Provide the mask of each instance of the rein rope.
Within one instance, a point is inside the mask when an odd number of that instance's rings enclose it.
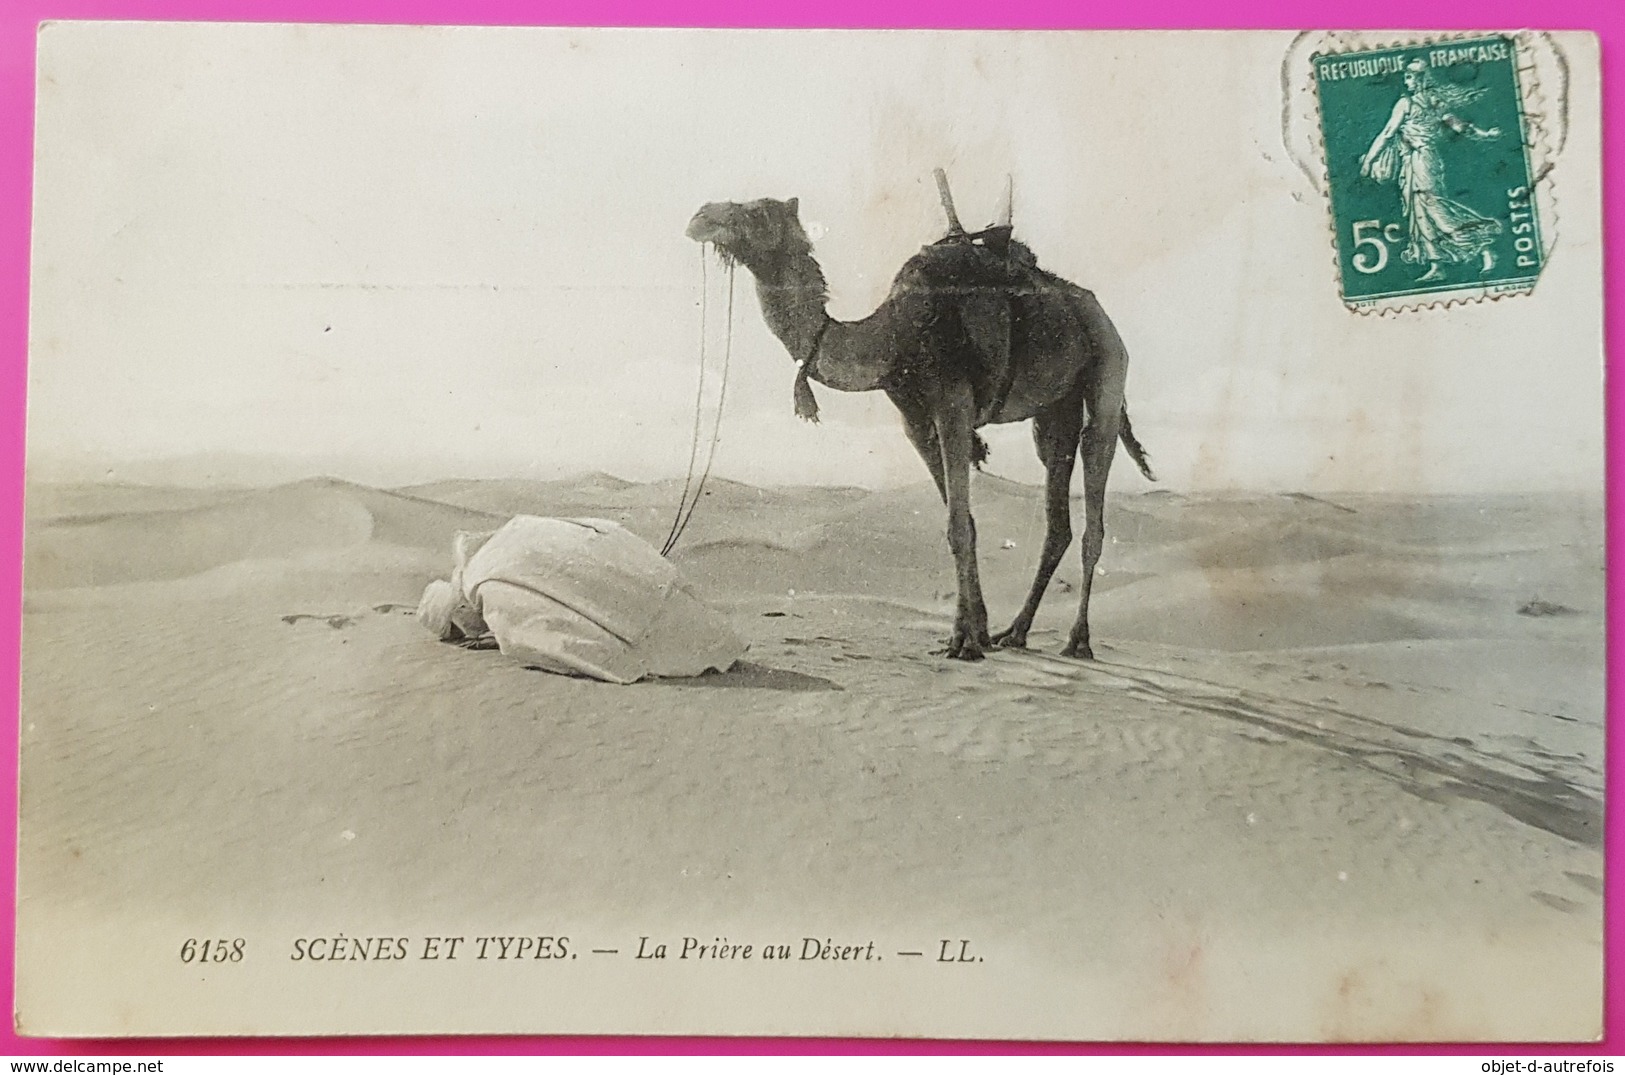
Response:
[[[711,470],[720,436],[720,425],[726,396],[732,346],[735,287],[735,266],[731,263],[727,266],[728,296],[723,359],[716,411],[703,469],[696,482],[695,469],[699,456],[707,359],[708,300],[709,290],[706,249],[701,246],[701,273],[702,285],[700,327],[700,364],[690,456],[680,501],[667,537],[661,549],[661,556],[669,556],[680,540],[696,508]]]

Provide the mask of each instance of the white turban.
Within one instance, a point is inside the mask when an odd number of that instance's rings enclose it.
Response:
[[[461,595],[447,580],[437,580],[430,583],[423,593],[416,615],[422,625],[442,641],[449,641],[459,636],[460,632],[453,622],[453,613],[461,602]]]

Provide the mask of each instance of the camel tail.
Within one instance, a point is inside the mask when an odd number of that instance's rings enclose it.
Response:
[[[989,457],[990,451],[986,442],[978,433],[972,432],[972,463],[975,468],[980,470]]]
[[[1122,410],[1119,435],[1125,449],[1147,480],[1155,482],[1157,479],[1150,466],[1147,452],[1134,435],[1125,403]]]

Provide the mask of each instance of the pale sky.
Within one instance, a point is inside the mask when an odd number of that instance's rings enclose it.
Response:
[[[1348,313],[1338,300],[1326,203],[1283,146],[1281,69],[1292,35],[821,33],[56,24],[42,35],[30,393],[29,457],[131,460],[200,453],[284,456],[370,482],[607,471],[638,480],[681,475],[688,456],[700,338],[701,253],[682,231],[704,201],[798,196],[841,318],[869,313],[903,260],[944,228],[930,169],[946,166],[966,224],[986,223],[1008,172],[1015,176],[1017,228],[1045,266],[1095,291],[1128,343],[1133,423],[1170,488],[1443,491],[1601,487],[1603,453],[1597,58],[1591,39],[1567,36],[1571,127],[1555,172],[1556,249],[1533,297],[1381,318]],[[807,427],[791,413],[792,360],[763,327],[752,287],[740,271],[729,388],[715,473],[750,482],[888,485],[925,479],[885,397],[820,391],[824,423]],[[1030,481],[1041,475],[1024,425],[989,430],[995,472]],[[726,277],[711,266],[711,361],[720,362]],[[1146,487],[1124,460],[1116,488]]]

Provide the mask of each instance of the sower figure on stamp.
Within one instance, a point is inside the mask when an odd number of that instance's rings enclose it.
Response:
[[[1501,136],[1498,128],[1482,129],[1458,117],[1451,110],[1482,97],[1488,90],[1433,82],[1425,62],[1417,58],[1406,66],[1404,77],[1406,92],[1395,104],[1389,119],[1361,159],[1361,174],[1381,183],[1396,180],[1409,228],[1409,242],[1400,255],[1408,263],[1428,265],[1419,282],[1441,279],[1440,262],[1463,263],[1482,257],[1481,274],[1489,273],[1496,263],[1491,247],[1503,229],[1499,221],[1485,217],[1448,196],[1439,143],[1446,130],[1484,142]]]

